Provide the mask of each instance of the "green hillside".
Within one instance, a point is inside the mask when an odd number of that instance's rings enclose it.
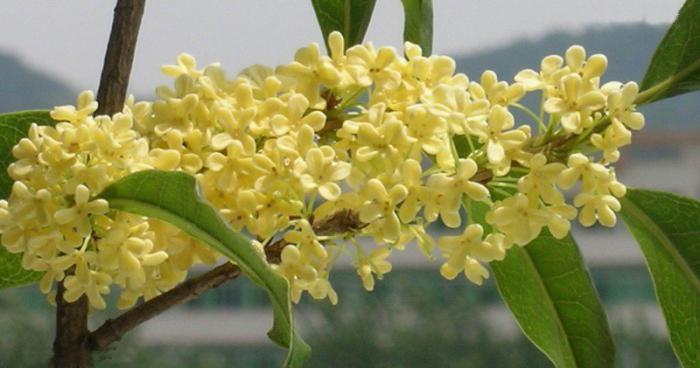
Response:
[[[0,112],[5,112],[30,109],[46,109],[58,105],[74,103],[76,93],[67,85],[55,78],[45,73],[32,69],[16,57],[0,52]]]
[[[459,70],[466,73],[470,78],[477,80],[484,69],[493,69],[501,79],[511,80],[518,71],[525,68],[539,69],[540,60],[546,55],[561,54],[572,44],[579,44],[585,47],[589,54],[600,53],[607,55],[609,62],[609,68],[604,80],[640,81],[645,73],[650,58],[668,26],[667,25],[655,26],[643,23],[593,26],[584,32],[576,33],[563,31],[552,33],[537,39],[519,39],[499,47],[473,54],[455,57]],[[646,114],[649,129],[666,129],[681,130],[691,128],[700,129],[700,93],[693,93],[657,103],[650,107],[646,107],[641,110]]]

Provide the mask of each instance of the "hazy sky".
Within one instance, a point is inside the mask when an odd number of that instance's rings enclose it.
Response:
[[[314,41],[320,41],[320,33],[309,1],[293,0],[148,0],[139,38],[130,88],[133,93],[150,95],[156,85],[169,82],[159,74],[159,65],[172,62],[180,52],[192,53],[202,65],[219,60],[231,76],[248,64],[259,63],[275,65],[291,59],[296,48]],[[434,52],[452,55],[488,48],[522,37],[535,37],[556,29],[579,30],[585,27],[614,22],[635,22],[664,23],[672,21],[683,2],[679,0],[487,0],[434,0],[435,19]],[[77,89],[96,89],[109,32],[114,1],[98,0],[17,0],[3,2],[3,20],[0,24],[0,51],[15,53],[27,64],[54,74]],[[378,44],[401,45],[402,19],[400,0],[378,0],[367,38]]]

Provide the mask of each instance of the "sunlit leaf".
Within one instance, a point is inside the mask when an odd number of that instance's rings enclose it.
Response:
[[[287,281],[271,269],[261,254],[254,248],[250,241],[233,230],[203,198],[194,177],[180,172],[170,172],[150,170],[131,174],[108,187],[100,196],[109,201],[111,208],[160,219],[173,225],[210,246],[236,263],[253,282],[268,292],[274,313],[273,327],[268,334],[273,341],[289,349],[286,367],[301,367],[310,353],[308,345],[295,333]]]
[[[540,236],[524,247],[513,246],[507,253],[504,260],[491,262],[491,266],[500,294],[526,336],[559,368],[612,367],[615,359],[615,351],[606,316],[579,249],[571,236],[557,240],[544,229]],[[469,216],[488,230],[488,226],[483,220],[488,207],[481,203],[471,203],[467,208]]]
[[[687,0],[681,9],[676,19],[657,48],[652,59],[641,85],[641,92],[637,100],[638,104],[647,103],[700,89],[700,0]]]
[[[621,217],[641,247],[654,284],[656,295],[664,315],[673,349],[684,367],[700,367],[700,202],[668,193],[635,189],[630,189],[622,201]]]
[[[432,52],[433,26],[433,15],[432,0],[402,0],[404,11],[404,34],[403,32],[404,41],[408,41],[421,46],[424,55],[430,55]]]
[[[345,40],[345,47],[348,48],[354,45],[362,43],[370,21],[376,0],[311,0],[312,4],[325,41],[327,41],[329,34],[334,31],[341,32]]]

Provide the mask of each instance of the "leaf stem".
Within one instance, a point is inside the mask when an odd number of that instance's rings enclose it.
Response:
[[[528,115],[538,126],[538,130],[541,132],[545,131],[546,129],[545,125],[541,118],[527,107],[519,103],[511,103],[511,107],[512,106],[522,111]]]
[[[682,80],[691,74],[700,69],[700,58],[683,69],[679,72],[673,75],[651,87],[646,89],[637,95],[635,100],[635,104],[642,105],[653,102],[659,99],[659,97],[677,82]]]

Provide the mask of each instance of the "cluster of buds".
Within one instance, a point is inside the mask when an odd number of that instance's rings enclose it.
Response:
[[[23,253],[24,267],[46,272],[40,288],[48,293],[55,281],[65,280],[67,300],[86,294],[94,308],[104,307],[102,296],[113,283],[122,288],[119,307],[132,306],[142,295],[146,300],[179,283],[195,262],[214,263],[219,255],[165,223],[110,210],[107,202],[92,198],[108,184],[132,172],[145,169],[178,170],[196,176],[206,198],[232,227],[249,235],[270,254],[275,269],[289,281],[292,299],[297,302],[303,293],[336,303],[338,298],[328,278],[333,264],[347,252],[366,290],[372,290],[376,279],[391,271],[390,255],[414,243],[432,260],[437,249],[444,259],[439,272],[450,280],[462,273],[478,285],[489,275],[485,263],[502,259],[511,245],[524,246],[546,229],[559,239],[567,235],[576,216],[583,225],[614,226],[625,187],[616,178],[612,164],[619,159],[619,148],[631,142],[631,130],[643,128],[644,117],[634,110],[637,84],[600,83],[608,63],[604,55],[587,56],[582,46],[571,46],[563,56],[547,56],[538,71],[522,70],[509,85],[487,70],[477,82],[455,71],[455,60],[445,56],[423,56],[419,46],[406,43],[402,57],[391,47],[375,48],[370,42],[345,49],[343,37],[335,31],[328,39],[330,55],[323,55],[316,43],[297,51],[293,62],[273,69],[254,65],[230,80],[217,63],[198,70],[194,58],[185,54],[161,70],[175,79],[174,88],[158,87],[155,102],[127,103],[122,113],[111,116],[93,116],[96,107],[90,93],[81,94],[77,107],[59,107],[52,112],[57,127],[32,127],[29,135],[12,150],[17,160],[8,170],[15,183],[9,201],[0,203],[1,243],[10,251]],[[489,233],[474,218],[464,218],[460,210],[479,202],[489,206],[485,219]],[[434,240],[425,228],[439,220],[449,228],[464,227],[463,233]],[[533,90],[543,98],[539,114],[518,102]],[[531,123],[516,125],[513,110],[521,110]],[[580,182],[571,205],[563,192]]]

